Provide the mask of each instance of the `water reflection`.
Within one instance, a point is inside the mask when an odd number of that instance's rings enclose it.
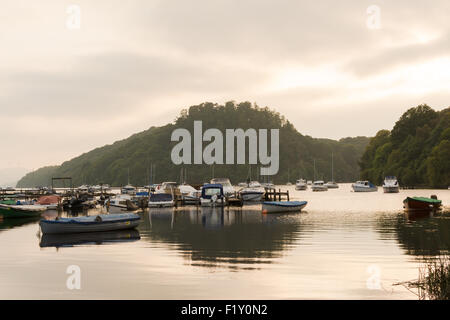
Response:
[[[378,231],[385,235],[392,234],[407,254],[415,256],[432,256],[444,253],[450,253],[450,213],[441,213],[437,214],[428,212],[416,213],[412,214],[406,212],[402,212],[397,215],[392,215],[389,217],[383,217],[378,220]]]
[[[31,217],[29,218],[22,218],[8,219],[4,219],[0,218],[0,232],[2,231],[6,231],[10,229],[14,229],[14,228],[31,224],[33,224],[40,220],[40,217]]]
[[[233,269],[255,269],[257,264],[267,264],[282,256],[284,251],[288,249],[299,237],[301,227],[299,219],[287,219],[290,215],[262,215],[260,209],[251,210],[214,208],[185,208],[181,209],[152,209],[144,215],[144,222],[139,229],[144,240],[152,242],[162,242],[172,245],[183,255],[190,265],[209,267],[225,267]]]
[[[98,245],[110,243],[125,242],[131,242],[140,240],[140,236],[139,231],[131,229],[133,230],[124,230],[105,232],[95,232],[71,234],[45,234],[41,236],[40,243],[40,247],[70,247],[80,245],[87,245],[91,244]]]

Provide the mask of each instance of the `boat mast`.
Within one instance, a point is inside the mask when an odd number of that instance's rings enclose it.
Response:
[[[313,182],[316,181],[316,172],[315,159],[314,160],[314,178]]]
[[[331,182],[334,182],[334,178],[333,173],[334,169],[333,164],[333,151],[332,154],[332,177]]]

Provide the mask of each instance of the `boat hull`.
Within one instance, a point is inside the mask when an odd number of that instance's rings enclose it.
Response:
[[[59,220],[41,220],[40,225],[42,233],[47,234],[79,233],[123,230],[136,228],[140,222],[140,217],[137,215],[123,215],[123,217],[118,217],[115,219],[100,221],[95,221],[94,219],[88,220],[89,219],[66,218]]]
[[[376,187],[364,187],[356,186],[352,186],[353,191],[356,192],[377,192],[378,190],[378,188]]]
[[[383,192],[386,193],[399,193],[399,187],[397,186],[383,186]]]
[[[329,189],[325,186],[313,186],[311,187],[312,191],[317,192],[323,191],[327,191]]]
[[[149,208],[156,208],[173,207],[174,205],[174,201],[161,201],[157,202],[149,202],[148,205]]]
[[[302,191],[307,190],[307,185],[296,185],[295,189],[298,191]]]
[[[263,202],[262,208],[262,212],[265,213],[275,213],[292,212],[296,212],[300,211],[307,205],[307,201],[282,201],[278,202],[274,201],[265,201],[267,202]]]
[[[440,208],[441,207],[441,203],[440,201],[432,202],[428,202],[425,200],[418,199],[416,198],[412,198],[408,197],[403,201],[405,210],[410,211],[427,211],[436,210]]]
[[[241,192],[240,194],[241,198],[245,201],[261,201],[262,198],[264,194],[264,192]]]
[[[1,205],[0,206],[0,216],[3,216],[3,218],[25,218],[38,217],[47,209],[43,208],[29,209],[24,208],[22,209],[17,206]]]

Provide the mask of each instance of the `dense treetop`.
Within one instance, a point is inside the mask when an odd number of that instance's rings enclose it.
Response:
[[[378,184],[382,183],[384,176],[393,175],[397,176],[401,184],[407,186],[422,186],[446,188],[450,185],[450,107],[438,112],[426,105],[420,105],[406,111],[396,123],[392,131],[384,130],[379,131],[371,140],[360,161],[361,173],[362,177]]]
[[[171,133],[177,128],[185,128],[192,132],[194,120],[203,120],[203,131],[209,128],[217,128],[223,132],[227,129],[241,128],[245,130],[250,128],[259,129],[280,129],[280,169],[277,175],[268,179],[276,183],[286,183],[289,178],[292,182],[301,177],[312,180],[314,178],[313,165],[314,159],[316,163],[316,179],[331,180],[331,158],[332,152],[334,157],[334,177],[336,181],[349,182],[359,178],[359,168],[358,163],[369,141],[367,137],[345,138],[338,141],[327,139],[317,139],[300,134],[289,121],[279,114],[267,108],[261,108],[249,102],[236,103],[228,102],[223,105],[208,102],[182,110],[175,122],[161,127],[153,127],[123,140],[92,150],[58,166],[42,168],[26,175],[18,182],[18,187],[50,186],[52,177],[72,177],[74,185],[107,183],[113,186],[121,186],[129,182],[135,185],[145,185],[165,181],[180,181],[181,169],[185,170],[188,183],[196,184],[208,181],[213,177],[229,177],[233,183],[245,181],[251,171],[253,179],[268,180],[258,176],[258,165],[217,165],[173,165],[170,155],[172,148],[177,142],[171,142]],[[210,142],[203,142],[205,146]]]

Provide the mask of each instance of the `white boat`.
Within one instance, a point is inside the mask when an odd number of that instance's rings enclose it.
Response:
[[[258,181],[251,181],[248,185],[248,186],[240,190],[239,193],[241,197],[244,201],[261,201],[261,200],[265,193],[264,189]]]
[[[314,181],[311,187],[312,191],[326,191],[328,190],[327,186],[323,183],[325,182],[320,180],[318,181]]]
[[[213,184],[221,184],[223,188],[224,195],[227,196],[231,196],[235,194],[235,190],[230,181],[228,178],[213,178],[215,179],[211,179],[210,183]]]
[[[172,207],[175,205],[174,200],[172,194],[164,193],[154,193],[150,195],[148,204],[149,208],[155,208]]]
[[[310,180],[308,180],[307,183],[307,185],[312,185],[313,182]]]
[[[132,196],[129,194],[119,194],[109,199],[106,203],[106,205],[110,207],[122,209],[126,209],[127,207],[127,201],[132,201]]]
[[[202,191],[200,200],[201,206],[213,207],[217,206],[221,206],[225,205],[225,195],[224,193],[222,184],[206,184],[202,187]]]
[[[352,184],[352,188],[354,192],[375,192],[378,190],[377,186],[373,185],[371,182],[367,181],[357,181],[357,182]]]
[[[332,162],[331,175],[331,181],[327,182],[325,185],[330,189],[334,189],[339,188],[339,186],[334,180],[334,161],[333,152],[332,155],[332,159],[331,164]]]
[[[332,189],[339,188],[339,186],[336,182],[332,181],[328,182],[324,185],[327,186],[328,189]]]
[[[129,184],[127,185],[123,187],[122,186],[121,193],[123,194],[134,195],[136,192],[136,187],[133,186]]]
[[[185,203],[189,203],[196,204],[198,203],[200,199],[201,193],[200,191],[191,186],[186,184],[179,185],[179,189],[182,201]]]
[[[265,213],[276,213],[291,212],[300,211],[307,205],[307,201],[265,201],[262,205],[262,212]]]
[[[77,190],[81,192],[88,192],[90,187],[87,185],[82,185],[78,187]]]
[[[303,190],[307,190],[307,184],[306,180],[302,179],[300,179],[296,181],[296,185],[295,189],[300,191]]]
[[[163,193],[172,194],[176,194],[178,193],[179,183],[175,182],[163,182],[162,184],[157,186],[155,190],[156,193]]]
[[[89,216],[69,218],[59,218],[56,220],[40,220],[40,226],[42,233],[47,234],[77,233],[107,231],[130,229],[137,227],[140,221],[140,215],[129,213],[123,214],[102,214],[94,216]]]
[[[383,187],[384,194],[385,193],[398,193],[399,191],[399,184],[397,178],[394,176],[386,176],[384,180]]]

